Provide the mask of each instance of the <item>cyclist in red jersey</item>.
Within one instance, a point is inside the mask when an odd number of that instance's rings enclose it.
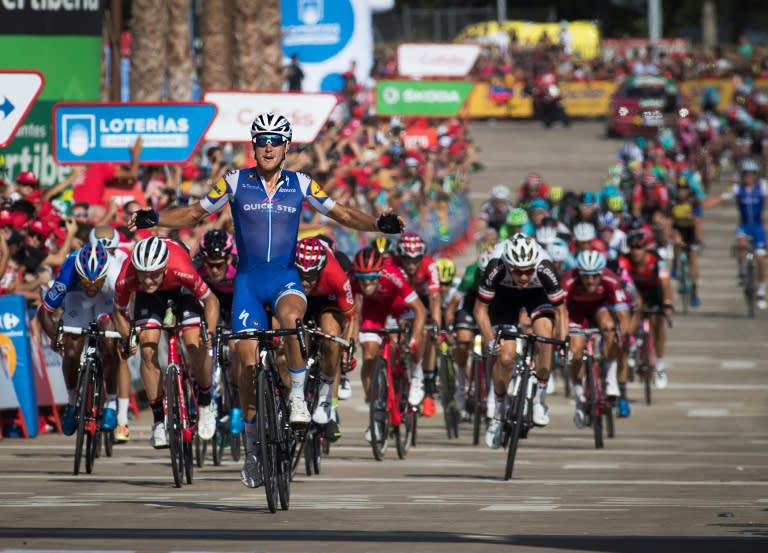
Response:
[[[421,301],[427,308],[429,318],[435,323],[437,329],[441,329],[442,317],[440,286],[436,262],[432,257],[426,254],[426,245],[424,241],[417,233],[407,232],[401,236],[397,246],[397,253],[392,259],[392,263],[403,271],[407,277],[410,285],[418,295]],[[423,363],[419,363],[416,368],[414,377],[411,382],[411,386],[423,386],[425,395],[422,404],[421,413],[428,418],[435,414],[435,403],[433,398],[435,387],[436,342],[432,333],[428,333],[424,338],[424,356]]]
[[[228,326],[231,316],[236,270],[234,259],[236,250],[233,236],[222,229],[212,229],[204,234],[200,240],[198,254],[194,260],[199,263],[197,271],[219,301],[220,307],[220,321]],[[231,435],[239,435],[244,429],[244,418],[239,402],[240,358],[236,355],[229,355],[228,371],[230,376],[229,381],[232,388],[231,400],[232,404],[229,413],[229,431]],[[235,341],[231,340],[228,344],[229,353],[235,352]]]
[[[647,221],[653,221],[655,216],[664,212],[669,207],[669,197],[666,186],[660,181],[652,171],[648,170],[644,174],[642,180],[642,184],[635,184],[632,191],[632,214],[636,217],[642,216]]]
[[[651,316],[651,324],[656,353],[656,370],[655,383],[657,388],[661,389],[666,388],[668,381],[664,360],[666,333],[665,318],[671,315],[673,309],[669,270],[665,263],[656,252],[648,250],[649,245],[653,243],[652,238],[644,232],[633,232],[628,235],[627,244],[629,248],[629,255],[620,257],[620,265],[627,272],[634,282],[642,303],[642,307],[650,309],[659,308],[660,312]],[[642,314],[639,310],[632,319],[631,328],[635,331],[640,322]]]
[[[408,401],[412,405],[417,406],[423,399],[423,386],[414,384],[420,365],[422,351],[419,345],[419,338],[422,337],[427,314],[425,307],[400,270],[393,265],[385,265],[383,257],[379,251],[372,247],[367,247],[357,253],[353,262],[354,277],[352,281],[353,293],[363,296],[360,311],[359,339],[363,354],[363,364],[361,376],[366,402],[368,401],[371,377],[381,342],[381,336],[371,332],[365,332],[369,328],[384,328],[387,324],[387,319],[391,317],[398,319],[410,310],[414,313],[410,348],[412,365],[409,369],[411,382]],[[370,438],[369,429],[366,433],[366,438]]]
[[[619,277],[606,267],[607,263],[606,257],[602,253],[595,250],[587,250],[579,253],[576,259],[576,267],[566,272],[562,279],[562,288],[567,293],[566,304],[570,322],[572,359],[569,366],[570,376],[574,384],[574,393],[576,400],[576,413],[573,420],[578,428],[584,427],[585,420],[583,387],[584,369],[582,365],[582,356],[585,345],[585,337],[577,330],[588,328],[600,328],[602,332],[604,351],[604,357],[608,362],[606,381],[606,395],[610,400],[619,397],[626,403],[626,374],[616,376],[621,345],[616,338],[616,317],[622,336],[629,332],[630,320],[626,295]]]
[[[597,235],[595,225],[590,222],[580,222],[575,225],[573,231],[573,250],[574,256],[583,251],[596,250],[602,253],[606,253],[606,244]]]
[[[117,330],[127,339],[130,330],[129,307],[131,295],[135,293],[133,315],[137,327],[143,329],[139,334],[139,345],[141,353],[141,373],[146,394],[153,412],[154,423],[150,442],[156,448],[168,447],[168,440],[164,420],[163,387],[158,359],[158,347],[167,301],[172,300],[175,305],[176,318],[181,320],[184,328],[182,339],[188,352],[193,373],[198,389],[198,435],[205,440],[212,438],[216,427],[216,409],[211,397],[211,372],[212,360],[208,352],[210,341],[202,342],[199,323],[203,315],[211,333],[216,327],[219,316],[219,301],[196,271],[185,248],[176,242],[152,236],[137,243],[130,258],[125,260],[117,280],[114,301],[113,317]],[[132,344],[131,355],[136,350]]]
[[[297,244],[295,263],[307,298],[307,310],[304,321],[314,321],[323,332],[351,341],[356,331],[356,308],[350,280],[331,250],[320,239],[312,237],[300,240]],[[338,344],[325,340],[322,345],[324,354],[321,359],[319,401],[312,418],[314,422],[320,425],[329,425],[326,434],[331,441],[336,441],[341,435],[336,418],[336,411],[342,352]],[[343,359],[344,364],[351,362],[351,359]]]

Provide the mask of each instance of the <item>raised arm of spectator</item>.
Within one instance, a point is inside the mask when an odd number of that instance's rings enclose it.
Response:
[[[5,237],[0,233],[0,279],[5,275],[7,268],[10,254],[9,253],[9,249]]]
[[[75,181],[85,170],[85,166],[75,166],[69,175],[63,180],[45,191],[42,196],[42,201],[48,201],[57,196],[68,187],[74,183]]]
[[[61,247],[55,253],[49,254],[44,258],[41,264],[51,266],[57,267],[62,265],[72,249],[74,239],[78,229],[78,224],[74,219],[69,218],[65,220],[65,227],[67,231],[67,234]]]
[[[122,168],[119,168],[116,173],[116,178],[138,178],[139,174],[139,160],[143,145],[141,136],[138,135],[133,145],[130,149],[131,153],[131,162],[130,169],[126,170]]]

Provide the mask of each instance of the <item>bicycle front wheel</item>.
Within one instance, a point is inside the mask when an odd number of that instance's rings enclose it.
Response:
[[[100,447],[100,431],[99,427],[103,414],[103,376],[97,366],[92,366],[91,382],[89,391],[90,395],[86,424],[86,472],[91,475],[95,464],[95,460],[98,455]]]
[[[473,408],[473,427],[472,442],[475,447],[479,443],[481,423],[485,415],[484,410],[485,386],[484,374],[483,373],[484,369],[482,361],[479,357],[474,357],[472,363],[472,390],[471,397]]]
[[[516,454],[521,436],[523,431],[525,406],[528,401],[527,394],[530,376],[530,371],[524,368],[516,377],[520,379],[519,385],[516,387],[516,391],[512,399],[505,424],[509,427],[509,443],[507,451],[507,455],[504,479],[506,481],[510,480],[513,472]],[[531,413],[532,405],[528,405],[528,412]]]
[[[458,430],[459,414],[456,406],[455,395],[456,390],[455,375],[453,361],[447,353],[440,352],[438,367],[438,379],[440,386],[440,396],[444,417],[446,432],[448,439],[458,438]]]
[[[174,486],[180,488],[182,484],[184,465],[184,459],[182,429],[180,395],[176,377],[178,368],[174,365],[167,367],[165,392],[166,396],[166,429],[168,436],[169,449]]]
[[[598,449],[603,448],[603,433],[601,401],[598,379],[601,378],[599,363],[590,357],[587,362],[587,370],[586,370],[589,399],[589,407],[590,419],[593,431],[595,447]]]
[[[276,464],[275,469],[281,510],[288,510],[290,501],[290,483],[292,475],[291,466],[291,452],[292,430],[289,421],[288,409],[282,397],[273,385],[273,408],[274,418],[271,422],[273,433]]]
[[[80,368],[78,388],[78,395],[75,408],[76,409],[77,423],[74,463],[74,476],[79,474],[85,440],[86,430],[86,421],[89,411],[92,399],[89,390],[92,368],[89,362],[85,366]]]
[[[744,288],[745,298],[747,305],[747,312],[748,318],[754,318],[755,314],[756,289],[755,278],[755,270],[754,261],[750,254],[747,260],[745,270],[745,284]]]
[[[389,428],[389,415],[387,407],[388,386],[386,369],[384,360],[379,358],[373,371],[370,385],[369,404],[369,430],[371,438],[371,445],[374,458],[378,461],[382,460],[387,448]]]
[[[274,448],[269,444],[271,434],[270,421],[274,416],[269,413],[274,413],[274,397],[271,384],[265,368],[262,366],[258,368],[257,383],[257,400],[258,436],[264,486],[268,509],[273,513],[277,510],[278,493],[275,465]]]

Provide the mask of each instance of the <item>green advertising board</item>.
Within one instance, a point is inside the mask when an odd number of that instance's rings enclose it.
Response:
[[[2,61],[5,69],[36,69],[45,76],[44,88],[10,144],[0,151],[11,179],[21,171],[34,171],[43,187],[49,187],[57,183],[70,172],[71,168],[56,165],[53,159],[51,141],[52,136],[51,117],[53,104],[58,101],[97,101],[100,96],[101,62],[101,36],[89,36],[0,35],[0,51],[14,53]]]
[[[448,117],[457,115],[468,98],[473,86],[473,82],[459,81],[440,81],[382,80],[377,83],[376,99],[377,115]]]

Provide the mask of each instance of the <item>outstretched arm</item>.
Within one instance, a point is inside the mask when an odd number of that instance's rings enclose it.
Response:
[[[401,230],[394,231],[382,226],[379,222],[384,218],[393,216],[392,209],[388,210],[378,219],[355,208],[337,203],[328,213],[328,216],[344,226],[360,231],[394,233],[401,232],[405,225],[403,219],[399,216],[395,216]]]
[[[158,226],[177,229],[191,227],[209,215],[207,211],[201,206],[200,201],[191,205],[172,208],[164,211],[158,214],[158,220],[156,224],[150,226]],[[133,214],[128,225],[129,229],[133,231],[137,228],[136,222],[138,214],[142,212],[150,212],[153,210],[139,210]]]

